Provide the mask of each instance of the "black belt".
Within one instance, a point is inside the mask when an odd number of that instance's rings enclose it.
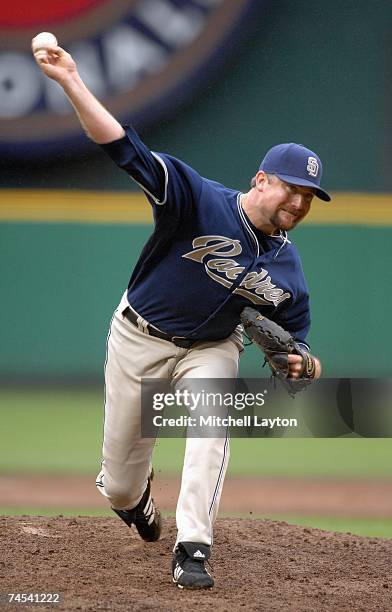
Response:
[[[177,346],[183,348],[189,348],[198,341],[176,336],[171,336],[168,334],[159,330],[148,323],[147,323],[146,327],[149,335],[174,343]],[[127,307],[123,312],[123,316],[127,318],[131,323],[138,327],[138,323],[137,322],[138,316],[131,308]]]

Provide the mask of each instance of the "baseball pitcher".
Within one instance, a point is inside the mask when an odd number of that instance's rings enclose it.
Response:
[[[288,381],[312,380],[320,375],[320,361],[310,354],[306,339],[310,325],[308,291],[298,252],[287,233],[308,215],[314,195],[327,202],[331,197],[321,188],[322,164],[317,154],[302,145],[293,143],[277,145],[267,152],[246,193],[205,178],[188,165],[170,155],[150,151],[132,127],[124,127],[104,108],[83,83],[72,56],[56,45],[34,50],[35,59],[45,75],[60,84],[73,106],[86,133],[143,191],[154,215],[154,229],[141,254],[110,325],[105,372],[105,414],[102,469],[97,479],[97,488],[107,499],[115,513],[129,526],[134,525],[143,540],[154,542],[159,538],[162,525],[160,513],[151,496],[153,439],[140,437],[141,381],[144,377],[169,379],[180,383],[184,379],[235,378],[243,345],[241,319],[247,333],[262,347],[260,321],[269,320],[276,324],[276,328],[267,327],[269,341],[279,328],[286,335],[276,344],[269,342],[265,351],[273,372]],[[229,456],[228,437],[206,438],[188,437],[186,445],[181,485],[176,514],[178,532],[173,552],[172,579],[180,588],[210,588],[215,583],[206,566],[213,541],[213,530]],[[253,323],[258,333],[251,333]]]

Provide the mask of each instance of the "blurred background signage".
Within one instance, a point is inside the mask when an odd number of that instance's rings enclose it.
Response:
[[[30,51],[31,38],[41,31],[50,31],[55,34],[61,46],[72,53],[78,64],[83,79],[92,90],[119,119],[135,123],[138,128],[156,121],[163,113],[172,112],[219,66],[244,30],[244,25],[253,11],[267,3],[260,0],[69,0],[65,4],[42,0],[38,3],[22,0],[3,6],[0,16],[0,150],[10,159],[30,159],[41,152],[61,154],[89,144],[81,134],[81,129],[61,89],[56,83],[44,78],[36,66]]]

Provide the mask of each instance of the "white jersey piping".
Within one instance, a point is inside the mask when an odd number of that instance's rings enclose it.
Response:
[[[291,244],[291,242],[288,238],[287,236],[287,232],[285,231],[280,230],[280,235],[278,236],[276,236],[276,238],[280,238],[283,241],[277,252],[274,257],[275,260],[278,256],[283,247],[287,244]]]
[[[151,197],[156,205],[163,205],[167,202],[168,179],[168,172],[167,167],[165,163],[160,156],[153,152],[151,153],[163,167],[165,176],[165,180],[164,197],[162,201],[157,198],[147,189],[140,183],[131,176],[132,180],[149,196]]]
[[[260,253],[259,244],[259,243],[255,234],[251,228],[248,223],[241,205],[240,199],[242,194],[240,192],[237,197],[237,206],[239,213],[241,219],[246,229],[251,236],[255,244],[258,257]]]

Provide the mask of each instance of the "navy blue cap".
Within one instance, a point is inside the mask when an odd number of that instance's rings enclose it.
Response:
[[[316,153],[307,148],[303,145],[294,143],[286,143],[275,146],[268,151],[260,165],[260,169],[267,173],[276,175],[283,181],[296,185],[307,187],[313,187],[315,190],[315,195],[324,201],[330,201],[331,197],[327,192],[320,188],[320,184],[322,175],[322,164],[320,159]]]

